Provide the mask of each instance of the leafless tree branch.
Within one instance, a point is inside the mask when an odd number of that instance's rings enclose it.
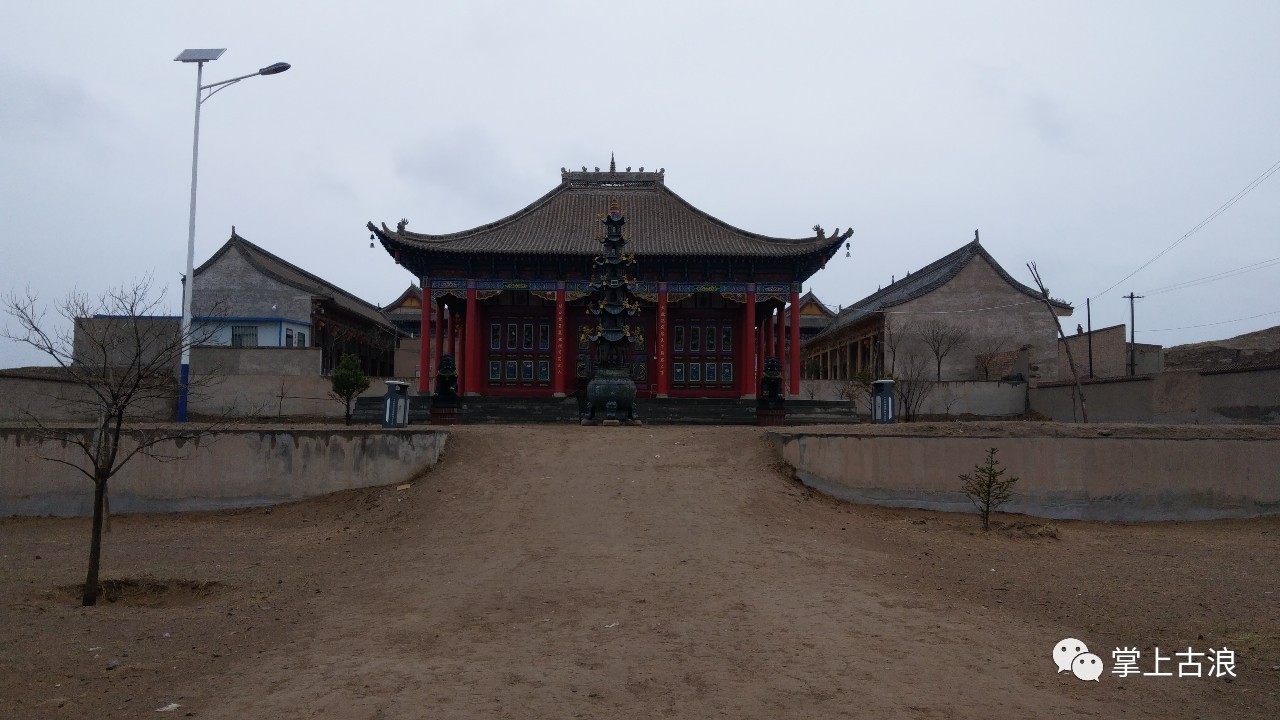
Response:
[[[936,380],[941,382],[941,366],[945,357],[967,342],[969,334],[968,330],[960,326],[950,324],[942,320],[930,319],[919,323],[916,328],[916,333],[934,357],[936,366]]]
[[[2,304],[18,327],[0,329],[0,337],[26,344],[50,358],[74,393],[60,402],[92,420],[86,425],[66,426],[26,413],[37,435],[49,440],[61,441],[79,450],[80,463],[60,457],[43,457],[55,463],[72,467],[93,481],[95,490],[94,515],[89,567],[82,602],[91,606],[97,601],[102,527],[107,505],[107,482],[138,454],[163,460],[174,458],[154,450],[160,443],[206,436],[225,423],[226,417],[202,426],[153,425],[172,420],[177,387],[177,368],[184,349],[208,340],[217,330],[216,323],[193,325],[185,333],[175,319],[163,312],[164,292],[154,293],[151,279],[147,278],[107,291],[94,298],[73,290],[54,309],[66,324],[54,322],[32,289],[5,297]]]
[[[972,348],[975,353],[977,368],[982,374],[982,380],[990,380],[990,373],[995,369],[998,357],[1012,347],[1013,339],[1011,335],[1000,332],[978,336],[972,340]]]

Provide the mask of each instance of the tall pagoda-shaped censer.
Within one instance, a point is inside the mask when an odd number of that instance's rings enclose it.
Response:
[[[616,198],[611,198],[608,214],[601,219],[607,233],[598,238],[602,245],[601,254],[595,258],[590,288],[593,294],[587,308],[588,312],[597,318],[597,325],[584,331],[585,339],[596,346],[596,372],[587,385],[588,415],[581,420],[583,425],[610,424],[640,424],[635,409],[636,387],[631,374],[631,345],[641,342],[639,330],[633,330],[626,321],[641,308],[629,289],[633,280],[627,277],[628,269],[635,267],[635,257],[624,252],[627,241],[622,229],[626,222]]]

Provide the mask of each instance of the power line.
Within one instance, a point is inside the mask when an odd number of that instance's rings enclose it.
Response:
[[[1277,161],[1259,176],[1190,230],[1149,260],[1102,292],[1094,295],[1093,299],[1100,298],[1159,259],[1196,233],[1230,208],[1280,169],[1280,161]]]
[[[1143,330],[1144,333],[1152,333],[1191,329],[1213,326],[1232,323],[1264,317],[1272,315],[1280,314],[1280,310],[1277,310],[1247,317],[1196,325],[1173,328],[1169,328],[1150,330]]]
[[[1203,277],[1145,291],[1149,295],[1170,292],[1233,277],[1280,264],[1280,257],[1259,261],[1251,264]]]

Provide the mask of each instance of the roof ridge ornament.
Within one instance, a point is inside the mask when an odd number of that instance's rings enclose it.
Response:
[[[837,226],[831,237],[840,239],[841,240],[846,240],[853,234],[853,230],[851,227],[842,234],[839,227]],[[817,237],[821,239],[828,237],[824,229],[821,225],[816,225],[812,227]]]
[[[397,224],[397,233],[403,233],[408,223],[407,218],[402,218]]]
[[[614,153],[611,152],[611,156],[609,168],[609,172],[612,174],[616,173],[616,165]]]

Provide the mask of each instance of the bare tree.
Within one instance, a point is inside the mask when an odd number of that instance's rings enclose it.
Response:
[[[998,368],[1000,355],[1012,346],[1012,336],[998,332],[976,337],[972,342],[972,348],[975,353],[976,367],[981,374],[983,380],[990,380],[990,373]]]
[[[927,359],[918,354],[910,353],[903,357],[899,373],[894,376],[894,389],[898,397],[904,421],[913,422],[917,419],[925,402],[932,394],[936,386],[935,382],[927,379]]]
[[[884,331],[883,348],[890,356],[887,372],[892,377],[895,373],[899,349],[903,347],[907,338],[912,334],[911,325],[904,320],[900,324],[892,322],[891,318],[886,313],[883,325]]]
[[[938,382],[937,385],[942,392],[941,401],[944,411],[944,415],[949,418],[952,414],[952,409],[960,399],[960,394],[957,390],[954,383],[950,382]]]
[[[1058,330],[1058,334],[1066,351],[1076,390],[1078,394],[1083,422],[1087,424],[1088,420],[1086,400],[1069,344],[1062,329],[1060,320],[1051,303],[1049,292],[1043,283],[1035,262],[1026,264],[1041,294],[1041,299],[1053,319]]]
[[[6,311],[16,320],[17,328],[0,330],[0,337],[27,344],[51,358],[78,392],[65,402],[67,413],[93,419],[91,426],[58,424],[28,412],[28,417],[39,437],[80,449],[79,461],[47,456],[43,459],[74,468],[94,483],[93,520],[88,570],[82,596],[83,606],[94,605],[98,596],[102,530],[107,507],[108,481],[135,456],[143,455],[162,460],[177,459],[160,453],[159,446],[174,439],[189,439],[205,435],[217,425],[134,425],[138,423],[172,421],[177,388],[176,373],[183,348],[209,338],[217,329],[207,325],[184,334],[175,318],[162,316],[163,291],[154,297],[150,277],[113,289],[95,298],[73,291],[54,308],[65,324],[51,318],[29,287],[24,295],[11,294],[2,301]]]
[[[936,370],[936,380],[941,382],[941,368],[943,359],[959,347],[966,343],[969,335],[968,330],[962,327],[950,324],[941,320],[934,319],[922,322],[917,325],[916,332],[920,339],[929,350],[935,360]]]

